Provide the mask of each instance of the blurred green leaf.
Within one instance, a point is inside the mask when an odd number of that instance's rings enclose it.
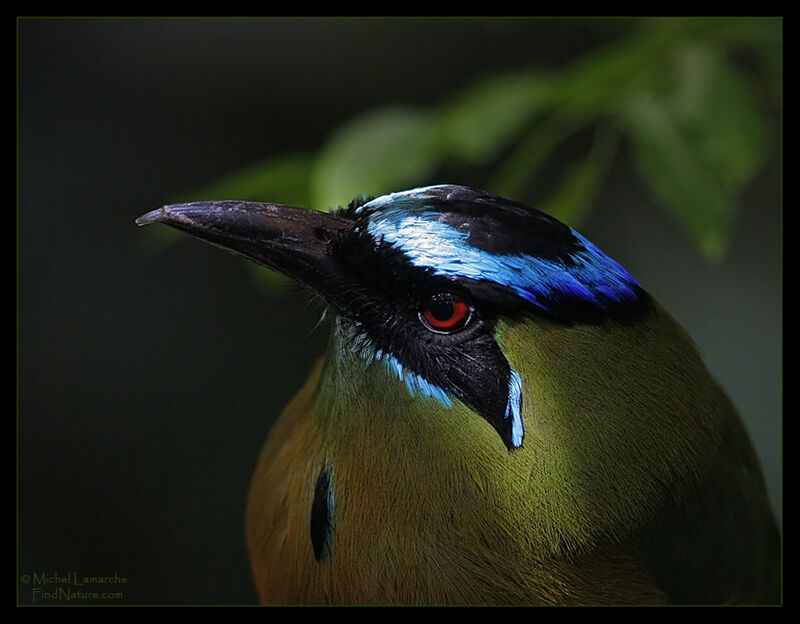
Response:
[[[489,78],[460,94],[440,110],[441,137],[445,149],[454,156],[472,164],[481,164],[496,156],[498,152],[519,137],[534,117],[548,105],[550,92],[549,81],[538,72],[525,71]]]
[[[317,209],[345,205],[356,196],[363,194],[376,196],[408,187],[429,176],[437,167],[442,159],[435,114],[411,107],[393,107],[375,111],[355,119],[337,132],[319,154],[311,179],[311,194],[312,206]]]
[[[290,279],[282,274],[257,264],[250,262],[245,262],[244,265],[250,273],[256,286],[265,291],[271,294],[277,292],[282,292],[286,289],[280,289],[277,287],[287,287],[293,283]]]
[[[259,162],[228,176],[222,178],[210,185],[193,192],[190,198],[184,198],[183,201],[194,200],[198,201],[224,199],[258,201],[298,206],[309,206],[308,190],[310,173],[315,159],[312,155],[297,154],[278,157]]]
[[[144,228],[139,237],[138,236],[143,253],[150,255],[157,255],[173,244],[177,241],[187,236],[178,230],[162,226],[159,227]]]
[[[492,189],[497,194],[520,199],[531,186],[531,179],[542,164],[552,153],[558,145],[577,130],[578,126],[574,120],[567,121],[555,116],[547,119],[534,127],[525,138],[496,168],[490,179],[488,187]]]
[[[765,123],[752,98],[748,84],[730,64],[723,61],[713,50],[701,44],[683,46],[677,53],[676,65],[677,83],[674,96],[666,101],[674,106],[674,116],[686,135],[690,136],[698,156],[727,189],[732,190],[752,177],[763,160],[765,141]]]
[[[775,103],[780,101],[782,25],[781,19],[772,17],[708,17],[706,18],[683,18],[679,20],[681,27],[676,33],[679,39],[672,49],[679,50],[684,44],[701,43],[721,55],[745,52],[751,57],[749,61],[760,65],[759,76],[752,76],[748,83],[752,95],[759,89],[765,91],[760,96]]]
[[[562,172],[554,191],[538,207],[575,226],[584,220],[610,166],[614,163],[617,142],[627,140],[633,148],[626,153],[653,197],[672,215],[706,257],[719,258],[728,247],[737,193],[758,171],[765,157],[767,136],[765,107],[780,104],[782,22],[776,18],[653,18],[616,22],[621,34],[560,68],[530,68],[491,75],[428,109],[400,105],[366,112],[339,128],[315,156],[289,156],[259,163],[192,194],[197,199],[254,199],[324,209],[346,204],[357,195],[380,195],[432,182],[444,165],[458,173],[461,166],[480,167],[483,188],[524,202],[541,182],[543,167],[557,161],[554,156],[576,132],[595,127],[598,134],[589,154]],[[258,281],[268,285],[272,279],[266,272]]]
[[[730,195],[718,177],[702,159],[702,150],[694,137],[683,132],[672,110],[656,100],[643,98],[626,109],[626,117],[635,153],[635,163],[643,179],[653,193],[670,213],[695,241],[702,252],[712,259],[719,259],[727,247],[733,206]]]
[[[743,78],[711,48],[698,43],[679,46],[674,58],[674,83],[669,90],[636,100],[626,111],[635,152],[635,164],[651,190],[669,212],[693,238],[703,253],[713,259],[719,259],[727,250],[735,204],[735,194],[757,171],[763,161],[765,142],[765,124]]]
[[[613,112],[618,104],[626,99],[630,93],[649,89],[661,79],[662,59],[669,50],[677,27],[673,20],[643,21],[628,35],[605,45],[579,58],[559,72],[557,84],[554,88],[559,97],[555,104],[561,117],[576,117],[583,119]]]
[[[565,173],[557,190],[544,201],[537,208],[573,227],[579,227],[585,220],[593,205],[593,200],[601,184],[611,165],[618,140],[617,134],[607,128],[600,128],[596,133],[592,148],[584,159],[570,167]]]

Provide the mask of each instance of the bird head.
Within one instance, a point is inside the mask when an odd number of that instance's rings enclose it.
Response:
[[[257,581],[265,596],[282,583],[286,566],[310,564],[313,571],[297,568],[304,592],[310,579],[321,579],[322,595],[335,585],[353,602],[364,600],[359,588],[374,582],[381,596],[410,570],[429,570],[437,582],[443,572],[454,573],[459,588],[465,571],[473,570],[487,599],[576,600],[575,583],[592,587],[619,572],[626,591],[639,573],[625,560],[606,560],[609,545],[660,546],[662,523],[651,533],[639,533],[644,524],[710,491],[698,487],[710,475],[740,469],[738,454],[720,462],[720,455],[738,435],[733,407],[709,374],[688,335],[624,268],[576,231],[544,213],[495,195],[461,186],[441,185],[394,193],[326,213],[273,204],[220,201],[169,205],[140,217],[138,224],[164,223],[293,278],[323,298],[333,316],[329,354],[275,424],[256,468],[248,509],[248,541]],[[578,560],[587,553],[584,582],[570,570],[553,572],[549,562]],[[288,536],[304,523],[310,508],[312,558],[306,534],[293,540]],[[391,575],[364,581],[376,570],[393,570]],[[334,541],[342,553],[330,559]],[[517,588],[523,578],[531,589]]]
[[[574,230],[546,214],[510,200],[462,186],[438,185],[385,195],[369,201],[359,201],[330,214],[279,205],[229,201],[202,202],[166,206],[141,217],[137,224],[164,223],[291,277],[320,295],[336,315],[335,348],[342,355],[383,365],[387,373],[406,386],[410,395],[450,408],[459,401],[491,425],[509,451],[521,447],[526,436],[522,418],[523,379],[499,333],[501,328],[533,318],[565,327],[608,320],[627,324],[648,313],[651,299],[626,270]]]

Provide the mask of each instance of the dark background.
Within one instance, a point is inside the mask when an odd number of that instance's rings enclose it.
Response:
[[[254,459],[271,422],[299,386],[325,343],[325,329],[313,330],[321,310],[300,291],[289,287],[271,294],[257,287],[241,261],[195,241],[181,241],[156,252],[133,218],[268,155],[319,148],[337,124],[372,106],[393,102],[432,104],[491,70],[532,65],[558,67],[626,28],[624,21],[590,20],[20,19],[18,31],[18,603],[33,603],[33,585],[24,574],[120,576],[128,581],[111,589],[125,593],[111,604],[246,604],[255,602],[243,540],[243,506]],[[740,410],[760,453],[776,509],[780,509],[781,335],[781,231],[779,137],[776,122],[766,167],[742,194],[731,252],[722,264],[708,264],[645,193],[626,166],[615,167],[584,233],[627,267],[688,329]]]

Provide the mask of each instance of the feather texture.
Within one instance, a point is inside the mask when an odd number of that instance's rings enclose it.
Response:
[[[248,509],[248,543],[259,594],[265,603],[426,604],[585,604],[766,602],[777,600],[777,565],[776,534],[754,457],[728,400],[709,375],[684,331],[664,312],[658,309],[645,324],[561,327],[547,322],[501,323],[498,340],[521,378],[526,445],[509,454],[482,419],[471,418],[469,408],[456,401],[451,408],[413,398],[395,375],[358,357],[322,362],[271,434],[255,472]],[[306,534],[292,527],[306,527],[313,482],[322,465],[332,465],[337,498],[335,556],[323,566],[316,561]],[[752,539],[741,539],[744,526]]]

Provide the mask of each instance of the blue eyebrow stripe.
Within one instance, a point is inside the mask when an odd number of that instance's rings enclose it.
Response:
[[[389,205],[385,204],[370,214],[367,229],[372,238],[401,250],[413,265],[430,269],[436,274],[449,277],[488,281],[511,289],[520,297],[543,311],[550,311],[566,299],[604,309],[612,305],[637,299],[640,287],[637,281],[618,263],[607,256],[578,232],[571,230],[576,242],[566,257],[539,257],[526,254],[494,254],[468,244],[470,232],[460,230],[438,219],[439,212],[411,207],[410,199]]]
[[[404,382],[409,394],[413,397],[420,396],[434,400],[446,407],[451,408],[453,404],[447,393],[441,388],[429,382],[421,376],[409,370],[404,368],[397,358],[390,354],[379,351],[374,354],[375,361],[383,361],[389,370],[393,372],[400,381]]]

